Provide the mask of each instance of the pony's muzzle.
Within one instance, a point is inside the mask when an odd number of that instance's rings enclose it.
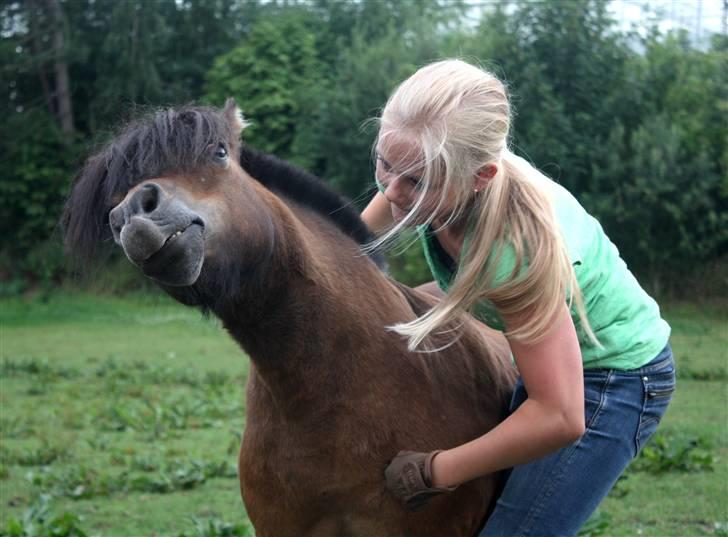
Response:
[[[161,249],[167,239],[161,228],[154,224],[154,222],[147,218],[137,216],[133,216],[127,224],[121,229],[119,242],[128,258],[136,264],[143,262]]]
[[[147,183],[134,192],[129,198],[121,203],[109,213],[109,223],[115,240],[123,249],[128,258],[136,264],[142,262],[161,249],[169,236],[169,226],[163,223],[170,217],[164,209],[166,196],[163,190],[155,183]]]
[[[204,257],[204,223],[201,217],[187,206],[183,201],[168,193],[156,183],[150,182],[140,187],[109,213],[109,224],[116,243],[120,245],[131,262],[140,267],[148,276],[170,285],[188,285],[194,282],[199,275]]]

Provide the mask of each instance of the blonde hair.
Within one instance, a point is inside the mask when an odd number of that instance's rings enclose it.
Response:
[[[450,320],[456,312],[473,308],[478,301],[489,300],[503,316],[520,319],[517,327],[507,327],[507,336],[516,340],[533,342],[544,336],[550,329],[557,311],[568,297],[569,308],[574,300],[582,328],[594,343],[598,344],[589,324],[576,278],[547,193],[537,183],[540,172],[507,148],[510,123],[510,109],[506,89],[501,81],[489,72],[459,60],[445,60],[422,67],[394,91],[381,114],[377,147],[384,147],[391,139],[406,140],[420,151],[411,168],[420,171],[420,194],[407,216],[378,240],[374,247],[390,242],[414,220],[433,227],[436,213],[449,204],[453,209],[441,227],[469,219],[470,245],[461,260],[454,280],[445,298],[429,312],[410,322],[394,325],[393,330],[407,337],[410,350],[414,350],[431,334]],[[502,282],[496,282],[496,267],[506,245],[512,245],[517,263],[512,273]],[[480,192],[473,192],[474,180],[481,169],[488,164],[497,165],[497,173]],[[436,200],[434,208],[423,203],[428,196]]]

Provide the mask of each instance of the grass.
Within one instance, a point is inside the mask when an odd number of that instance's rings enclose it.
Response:
[[[18,519],[46,493],[51,495],[50,508],[55,513],[72,512],[89,535],[125,536],[203,534],[191,518],[198,517],[198,526],[225,526],[221,519],[230,524],[247,525],[234,466],[244,419],[244,384],[249,361],[214,320],[208,320],[162,296],[141,296],[130,299],[91,296],[55,295],[47,302],[7,300],[0,309],[0,475],[6,474],[0,482],[1,528],[5,529],[11,516]]]
[[[20,522],[28,535],[174,536],[253,535],[240,498],[234,463],[244,420],[244,384],[249,364],[242,352],[217,323],[158,294],[119,298],[58,293],[46,301],[13,299],[0,301],[0,535],[25,535],[12,527],[11,518]],[[695,305],[672,304],[664,311],[673,328],[672,342],[679,368],[679,387],[656,440],[649,444],[581,535],[674,537],[728,534],[728,398],[727,389],[728,309],[725,304]],[[29,527],[46,528],[30,533]]]

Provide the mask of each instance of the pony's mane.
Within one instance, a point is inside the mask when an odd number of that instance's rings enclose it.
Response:
[[[68,250],[83,261],[91,260],[100,243],[112,239],[108,223],[108,214],[127,192],[139,182],[171,172],[191,172],[207,163],[218,144],[223,143],[231,155],[236,154],[239,144],[234,123],[223,110],[200,106],[187,106],[179,108],[159,110],[130,122],[111,140],[87,160],[75,181],[62,218],[62,225]],[[316,177],[281,160],[245,146],[240,150],[241,165],[249,174],[275,193],[311,209],[324,216],[346,234],[360,244],[365,244],[374,239],[356,212],[347,201]],[[373,257],[379,266],[383,266],[383,257],[374,253]]]
[[[342,231],[361,245],[371,242],[374,238],[351,203],[316,176],[271,155],[263,153],[244,144],[240,151],[240,164],[248,173],[268,189],[282,197],[309,208],[333,223]],[[384,258],[379,252],[370,252],[370,256],[382,270],[386,265]]]

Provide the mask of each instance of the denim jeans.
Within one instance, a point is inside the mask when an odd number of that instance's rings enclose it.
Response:
[[[614,485],[620,475],[656,429],[670,402],[675,386],[675,367],[669,344],[650,363],[634,371],[602,370],[584,370],[586,431],[576,442],[548,456],[512,469],[500,498],[480,537],[573,537]],[[528,396],[520,379],[512,398],[511,411],[515,410]]]

